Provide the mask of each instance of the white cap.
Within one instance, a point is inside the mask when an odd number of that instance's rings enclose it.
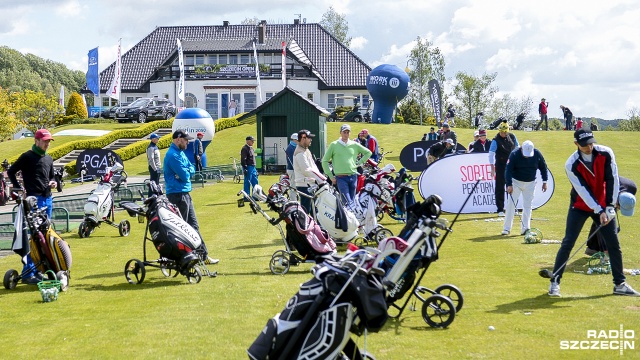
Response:
[[[479,132],[477,129],[474,133],[474,137],[479,136]]]
[[[340,129],[340,132],[344,132],[342,131],[349,130],[350,132],[351,128],[350,125],[346,124],[343,124]]]
[[[528,157],[532,157],[534,154],[534,145],[529,139],[522,144],[522,150],[523,156]]]
[[[290,137],[291,141],[292,140],[298,141],[298,133],[293,133]]]
[[[446,143],[448,143],[452,145],[454,145],[454,143],[453,139],[449,138],[447,140],[446,138]]]

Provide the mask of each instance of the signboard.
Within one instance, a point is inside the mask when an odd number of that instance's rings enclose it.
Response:
[[[93,117],[97,115],[99,117],[101,112],[103,109],[102,107],[98,106],[91,106],[89,107],[88,108],[88,117],[92,118]]]
[[[495,196],[495,180],[491,175],[491,166],[489,162],[487,153],[466,154],[447,156],[433,163],[423,171],[418,180],[418,188],[423,199],[433,194],[439,194],[443,200],[441,208],[444,212],[457,213],[472,190],[476,181],[482,179],[461,213],[487,213],[496,211]],[[550,171],[548,171],[547,192],[542,192],[542,180],[539,170],[536,177],[536,189],[532,204],[533,209],[539,208],[548,202],[553,195],[554,187],[554,179]],[[521,209],[522,196],[518,199],[514,199]],[[505,201],[511,201],[510,197],[505,194]]]
[[[432,141],[421,141],[410,143],[402,149],[400,156],[400,161],[403,167],[411,171],[417,171],[421,172],[427,168],[427,161],[426,157],[428,148],[439,141],[430,140]],[[459,143],[458,142],[456,149],[457,152],[466,152],[466,148]],[[488,158],[488,154],[484,156]]]
[[[78,155],[76,162],[76,171],[79,175],[81,172],[83,163],[87,166],[86,175],[93,175],[99,177],[105,174],[105,169],[111,166],[109,159],[110,155],[118,162],[124,166],[124,164],[118,154],[117,154],[110,150],[102,149],[87,149]]]

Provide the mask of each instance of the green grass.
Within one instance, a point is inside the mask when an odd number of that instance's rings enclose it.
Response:
[[[14,291],[0,289],[0,332],[6,340],[0,347],[1,358],[51,358],[240,359],[268,320],[281,310],[300,284],[310,278],[310,264],[302,264],[283,276],[270,275],[268,264],[272,253],[284,247],[277,230],[258,215],[235,205],[241,185],[225,182],[194,189],[192,193],[203,236],[213,256],[221,259],[220,265],[210,266],[221,274],[215,279],[204,278],[198,285],[189,285],[184,277],[164,278],[158,269],[149,268],[144,282],[139,285],[128,285],[123,275],[124,264],[131,258],[142,258],[143,225],[130,218],[133,229],[128,238],[119,237],[116,229],[103,225],[89,239],[81,239],[75,234],[64,234],[72,249],[74,260],[70,290],[53,303],[42,304],[36,288],[20,284]],[[399,320],[389,320],[383,329],[367,338],[368,351],[380,359],[540,359],[620,358],[619,352],[610,350],[560,350],[560,340],[586,340],[587,330],[615,330],[621,327],[640,331],[640,299],[612,296],[611,275],[583,275],[586,258],[581,253],[572,260],[563,280],[561,298],[548,298],[548,282],[537,275],[538,269],[552,265],[558,245],[525,245],[521,236],[500,237],[501,223],[484,221],[494,217],[489,214],[462,215],[440,250],[440,259],[431,266],[421,284],[433,288],[444,283],[456,284],[464,293],[465,305],[449,329],[439,330],[428,327],[418,312],[406,311]],[[569,184],[563,169],[564,162],[574,149],[569,132],[516,133],[520,142],[530,138],[544,154],[556,180],[556,188],[551,201],[534,213],[534,226],[542,230],[546,239],[562,239],[568,203]],[[639,180],[637,133],[600,132],[595,135],[599,142],[615,149],[621,175]],[[385,149],[394,151],[387,159],[399,167],[398,156],[406,144],[420,139],[425,128],[407,125],[367,125]],[[247,134],[255,134],[255,127],[242,126],[217,133],[208,154],[215,164],[227,163],[228,157],[238,153]],[[639,225],[636,217],[622,217],[620,236],[626,268],[640,268]],[[130,174],[142,174],[142,159],[136,158],[125,164]],[[17,268],[18,256],[0,258],[0,269]],[[339,124],[328,124],[329,142],[338,136]],[[402,225],[385,217],[382,223],[397,233]],[[471,138],[472,130],[458,130],[459,141],[464,143]],[[260,183],[266,187],[276,181],[277,176],[260,176]],[[638,348],[623,352],[627,358],[638,358]],[[639,278],[628,276],[629,284],[640,289]],[[117,212],[117,220],[125,218],[125,213]],[[148,247],[149,256],[156,256],[155,250]],[[453,219],[453,214],[444,214],[444,218]],[[586,240],[586,230],[578,242]],[[352,124],[355,133],[361,126]]]

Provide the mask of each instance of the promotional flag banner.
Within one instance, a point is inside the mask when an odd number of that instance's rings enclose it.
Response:
[[[64,109],[64,87],[62,84],[61,87],[59,95],[59,105],[63,107]]]
[[[179,68],[180,75],[178,87],[178,98],[183,101],[184,101],[185,97],[184,80],[184,69],[183,54],[183,50],[180,39],[176,39],[177,41],[178,52]]]
[[[283,88],[287,87],[286,86],[286,43],[284,40],[282,43],[282,76]]]
[[[255,63],[255,71],[257,82],[257,86],[256,91],[258,96],[258,100],[259,100],[258,106],[262,104],[263,103],[261,91],[260,73],[259,69],[257,51],[255,41],[253,43],[253,48]]]
[[[118,100],[120,96],[121,82],[121,40],[120,38],[118,45],[117,58],[116,62],[116,66],[114,70],[114,76],[110,86],[106,94],[111,98]]]
[[[88,70],[86,76],[87,88],[94,93],[95,96],[99,96],[99,78],[98,55],[98,47],[88,51]]]
[[[438,81],[432,78],[428,83],[429,92],[432,106],[433,107],[436,120],[436,124],[439,128],[441,126],[442,110],[442,100],[440,87]]]

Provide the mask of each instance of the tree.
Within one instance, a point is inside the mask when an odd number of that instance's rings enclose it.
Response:
[[[618,123],[619,130],[624,131],[640,131],[640,108],[637,107],[633,107],[627,111],[628,119],[622,120]]]
[[[348,29],[348,23],[345,16],[338,13],[334,10],[333,5],[322,15],[322,19],[319,24],[328,32],[332,35],[343,44],[348,48],[352,39],[351,37],[347,37]]]
[[[4,89],[0,87],[0,141],[9,138],[16,132],[18,125],[18,121],[16,117],[15,109],[16,103],[16,96],[9,91]]]
[[[76,118],[84,119],[88,118],[88,112],[81,95],[77,92],[73,92],[70,97],[67,105],[66,112],[66,116],[73,116]]]
[[[445,60],[438,47],[433,47],[432,43],[426,39],[416,38],[416,44],[411,51],[407,65],[413,67],[408,73],[410,78],[411,86],[408,98],[413,99],[417,102],[419,108],[424,110],[418,114],[419,123],[423,123],[423,119],[428,116],[424,109],[431,109],[429,113],[435,117],[435,113],[430,103],[428,84],[430,80],[435,79],[439,82],[441,89],[441,93],[445,94],[443,87],[446,80],[445,73]]]
[[[490,122],[500,117],[503,117],[510,121],[514,121],[522,112],[525,116],[525,120],[529,116],[534,104],[534,99],[530,96],[524,96],[519,99],[513,98],[510,94],[506,94],[496,98],[491,104],[488,110],[484,112],[484,118],[486,122]]]
[[[463,104],[458,108],[458,114],[459,118],[456,122],[456,126],[461,127],[470,126],[473,118],[479,112],[483,111],[489,107],[498,88],[492,84],[497,76],[497,73],[488,74],[486,73],[479,77],[462,72],[458,72],[455,76],[457,82],[453,89],[454,97]]]
[[[47,97],[44,93],[27,90],[19,95],[19,102],[16,113],[16,116],[23,126],[34,133],[39,129],[44,128],[49,128],[54,126],[62,120],[63,111],[62,107],[58,104],[56,97],[51,96]]]

